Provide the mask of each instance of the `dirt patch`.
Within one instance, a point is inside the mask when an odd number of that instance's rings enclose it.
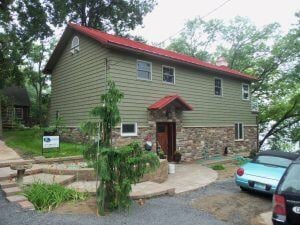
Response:
[[[68,202],[63,204],[54,210],[53,211],[54,213],[61,214],[92,214],[96,215],[97,214],[96,199],[95,197],[91,197],[87,199],[88,200],[77,202]]]
[[[217,170],[218,174],[218,180],[226,180],[234,177],[234,174],[239,167],[237,164],[231,163],[227,163],[225,164],[221,164],[226,168],[223,170]]]
[[[256,225],[253,219],[261,213],[271,210],[272,204],[271,198],[272,197],[253,193],[241,192],[242,193],[226,194],[217,194],[199,198],[192,200],[192,207],[205,211],[215,216],[216,218],[226,222],[230,222],[234,224],[252,225]]]

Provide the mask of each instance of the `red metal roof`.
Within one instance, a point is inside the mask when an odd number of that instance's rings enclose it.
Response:
[[[251,81],[257,80],[256,78],[251,76],[229,68],[222,66],[217,66],[186,55],[167,50],[159,48],[142,43],[114,35],[108,34],[104,32],[91,28],[72,23],[69,23],[68,26],[69,27],[96,40],[105,45],[121,48],[133,51],[140,52],[148,54],[155,56],[161,57],[190,65],[196,66],[205,69],[220,72],[225,75],[229,75]]]
[[[176,102],[175,108],[179,108],[185,111],[190,111],[194,109],[188,104],[178,95],[168,95],[161,99],[156,102],[147,108],[150,110],[158,110],[162,109],[168,105]]]

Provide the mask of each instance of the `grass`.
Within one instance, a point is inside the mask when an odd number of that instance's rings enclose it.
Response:
[[[217,164],[210,167],[214,170],[225,170],[225,167],[221,164]]]
[[[4,132],[4,140],[6,145],[14,149],[21,155],[24,157],[42,156],[42,130],[38,129],[26,129],[24,130],[9,130]],[[72,143],[60,142],[60,149],[47,149],[43,152],[45,157],[62,157],[67,156],[82,155],[83,149],[83,145]]]
[[[52,210],[57,207],[61,204],[67,201],[77,201],[84,200],[88,197],[87,193],[82,193],[72,189],[70,189],[58,184],[47,184],[39,182],[35,183],[33,183],[33,184],[24,188],[24,192],[29,201],[34,205],[37,210],[44,211],[48,211]]]

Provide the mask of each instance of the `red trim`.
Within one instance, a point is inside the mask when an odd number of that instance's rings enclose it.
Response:
[[[94,39],[98,41],[103,44],[111,46],[121,48],[125,48],[137,52],[141,52],[173,60],[187,64],[196,66],[200,67],[204,69],[212,70],[218,72],[222,72],[228,75],[230,75],[248,80],[253,81],[257,80],[257,78],[251,76],[229,68],[222,66],[217,66],[186,55],[167,50],[148,45],[135,41],[130,40],[125,38],[114,35],[108,34],[104,32],[91,28],[72,23],[69,23],[68,26],[69,27]]]
[[[182,99],[179,95],[168,95],[170,96],[166,96],[153,104],[147,108],[150,110],[160,110],[162,109],[173,102],[173,101],[178,100],[182,106],[183,110],[188,111],[194,110],[193,109],[190,105],[186,103],[186,101]]]

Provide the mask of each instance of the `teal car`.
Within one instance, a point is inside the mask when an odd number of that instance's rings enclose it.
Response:
[[[238,169],[235,174],[235,183],[243,190],[253,190],[266,193],[272,194],[274,193],[281,178],[290,164],[300,156],[294,153],[283,152],[275,151],[262,151],[251,161],[245,164]]]

